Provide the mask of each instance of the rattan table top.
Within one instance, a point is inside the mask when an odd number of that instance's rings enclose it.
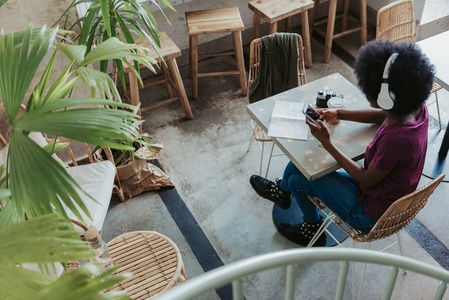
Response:
[[[156,232],[150,231],[136,231],[123,234],[115,238],[108,243],[108,250],[114,264],[120,264],[122,267],[115,273],[120,274],[127,272],[134,273],[131,277],[114,286],[111,290],[116,291],[125,290],[131,299],[146,299],[162,291],[172,287],[178,282],[183,282],[186,278],[183,264],[178,247],[167,237]]]

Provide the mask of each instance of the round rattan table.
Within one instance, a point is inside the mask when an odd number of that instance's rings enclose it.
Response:
[[[118,291],[125,290],[130,298],[135,299],[146,299],[160,292],[173,287],[176,283],[185,281],[186,277],[184,266],[178,247],[167,237],[159,233],[151,231],[136,231],[123,234],[115,238],[108,243],[108,250],[114,264],[120,264],[121,268],[117,271],[117,275],[127,272],[133,273],[133,275],[115,286],[111,290]]]

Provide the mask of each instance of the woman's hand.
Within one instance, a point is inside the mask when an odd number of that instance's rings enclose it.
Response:
[[[327,145],[331,144],[330,135],[330,134],[327,128],[321,120],[317,120],[318,125],[314,124],[310,120],[306,118],[306,122],[309,127],[311,131],[311,133],[323,146],[324,147]]]
[[[320,109],[316,111],[319,112],[321,116],[320,115],[320,119],[324,119],[327,122],[333,122],[337,120],[337,109]]]

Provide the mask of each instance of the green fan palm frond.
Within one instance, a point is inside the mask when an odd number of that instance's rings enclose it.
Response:
[[[25,263],[51,264],[74,259],[87,259],[93,256],[90,250],[79,237],[77,232],[67,220],[56,214],[48,214],[26,221],[21,222],[8,227],[0,228],[0,254],[0,281],[1,299],[62,299],[67,298],[70,292],[70,299],[127,299],[126,295],[122,293],[101,293],[125,278],[129,277],[129,273],[118,276],[111,276],[120,266],[116,266],[97,277],[93,277],[99,270],[99,266],[94,264],[88,264],[76,270],[66,274],[61,279],[25,268],[21,265]]]
[[[40,30],[38,35],[32,41],[32,27],[30,26],[23,36],[23,40],[20,47],[14,46],[14,32],[7,35],[0,35],[0,89],[5,107],[6,112],[10,121],[13,122],[16,117],[29,86],[40,64],[53,43],[58,29],[54,29],[48,38],[45,38],[46,31],[45,27]]]
[[[115,38],[110,38],[84,56],[88,48],[83,45],[74,45],[62,44],[58,45],[59,49],[73,62],[76,67],[74,71],[83,81],[84,84],[93,88],[92,92],[97,91],[100,97],[112,100],[115,99],[120,100],[120,96],[114,83],[109,75],[105,73],[86,67],[95,62],[111,60],[117,60],[125,63],[129,67],[131,71],[135,73],[140,83],[142,83],[138,70],[132,64],[132,62],[143,65],[155,72],[153,65],[157,62],[145,54],[150,50],[134,44],[126,44]]]

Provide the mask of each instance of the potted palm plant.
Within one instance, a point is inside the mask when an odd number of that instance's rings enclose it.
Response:
[[[162,58],[159,51],[160,45],[159,33],[156,20],[148,9],[138,0],[94,0],[90,1],[80,0],[74,0],[57,22],[64,18],[64,29],[73,30],[79,25],[82,29],[74,39],[78,44],[86,47],[85,55],[89,54],[96,47],[102,47],[110,38],[115,38],[130,44],[134,44],[138,41],[149,40],[154,51]],[[162,170],[146,161],[150,155],[153,158],[157,157],[159,148],[163,144],[159,143],[153,149],[150,145],[152,137],[147,133],[139,132],[136,140],[133,145],[139,152],[137,153],[152,151],[152,155],[147,154],[136,162],[133,150],[113,150],[116,165],[121,183],[118,185],[123,186],[124,194],[128,198],[147,190],[157,189],[162,186],[173,186],[171,180]],[[109,65],[112,65],[112,79],[120,91],[120,95],[124,95],[126,88],[123,65],[124,61],[117,59],[105,59],[100,59],[100,71],[107,73]],[[78,5],[86,5],[89,4],[84,15],[68,27],[69,16]],[[139,61],[134,60],[135,71],[139,73]],[[171,9],[175,10],[167,0],[160,1]],[[147,66],[152,72],[156,72],[153,66]],[[155,6],[160,8],[156,1],[150,0]],[[120,101],[121,97],[114,95],[114,99]],[[141,79],[138,75],[138,81],[142,84]],[[119,78],[122,84],[117,83]],[[124,62],[129,65],[128,61]],[[164,16],[166,15],[160,10]]]
[[[104,42],[104,49],[98,47],[86,55],[86,47],[58,44],[37,85],[30,86],[43,59],[56,44],[57,29],[34,29],[30,26],[26,31],[0,35],[0,92],[10,128],[9,146],[6,162],[1,165],[0,214],[0,298],[11,299],[115,299],[127,298],[124,293],[101,293],[121,280],[126,276],[110,277],[116,268],[94,277],[100,266],[88,264],[58,279],[48,275],[48,264],[85,259],[93,256],[71,224],[61,204],[66,204],[82,220],[76,204],[89,216],[80,196],[83,192],[62,166],[53,159],[51,150],[41,148],[28,137],[30,130],[58,136],[62,136],[97,145],[131,151],[139,122],[131,106],[103,98],[110,93],[115,93],[114,88],[104,88],[112,85],[109,77],[88,67],[94,61],[109,59],[134,59],[146,65],[152,64],[145,57],[130,52],[140,47],[125,44],[114,38]],[[99,93],[100,97],[69,98],[75,82],[81,79]],[[50,80],[57,51],[63,51],[71,62],[58,78],[50,85]],[[36,263],[42,266],[42,272],[31,271],[22,266],[26,263]],[[26,110],[19,114],[22,103],[26,104]],[[118,106],[124,109],[110,109]]]

